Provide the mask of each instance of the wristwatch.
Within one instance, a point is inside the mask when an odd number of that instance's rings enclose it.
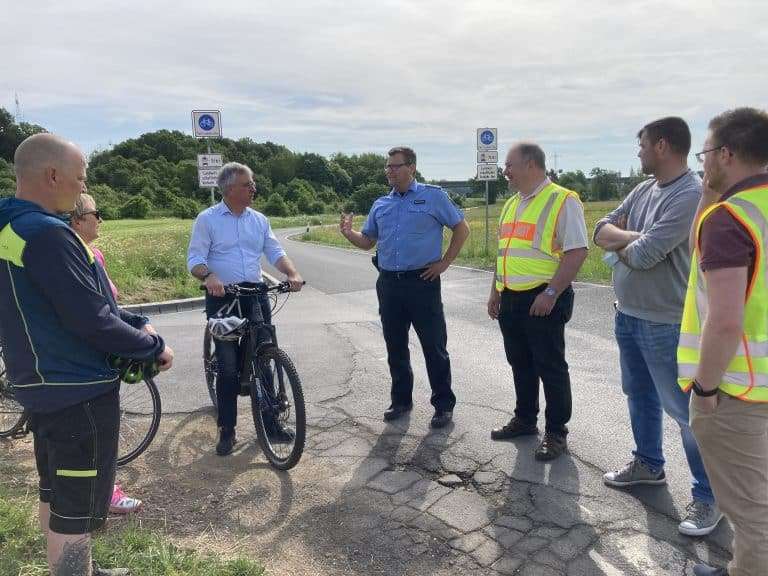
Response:
[[[698,381],[694,377],[693,381],[692,386],[693,391],[696,395],[704,397],[708,397],[715,396],[718,392],[718,387],[708,391],[706,391],[703,389]]]
[[[549,286],[543,291],[544,294],[553,298],[557,297],[557,292],[553,287]]]

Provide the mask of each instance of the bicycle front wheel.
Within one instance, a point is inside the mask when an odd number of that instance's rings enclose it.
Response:
[[[304,396],[299,376],[293,363],[288,355],[278,347],[270,347],[261,351],[254,363],[254,378],[250,387],[252,413],[259,442],[264,453],[271,465],[280,470],[292,469],[299,461],[303,452],[306,436],[306,418]]]
[[[14,390],[7,377],[7,372],[2,351],[0,347],[0,437],[10,437],[15,435],[18,431],[22,429],[26,420],[26,415],[23,408],[15,398]]]
[[[122,466],[134,460],[143,453],[152,441],[158,429],[161,416],[161,400],[156,384],[152,378],[147,378],[143,381],[133,384],[122,383],[120,390],[120,426],[117,465]]]
[[[203,344],[203,361],[206,383],[208,391],[214,410],[218,410],[216,387],[217,371],[217,362],[212,335],[206,325]]]

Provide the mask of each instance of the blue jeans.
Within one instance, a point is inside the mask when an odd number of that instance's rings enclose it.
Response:
[[[627,397],[629,412],[636,449],[632,454],[653,470],[661,470],[665,463],[662,447],[662,416],[664,411],[680,425],[683,446],[692,476],[692,495],[694,499],[711,504],[714,498],[697,444],[689,425],[689,394],[684,392],[677,383],[677,362],[676,353],[680,330],[679,324],[663,324],[643,320],[617,312],[615,322],[615,334],[619,348],[623,390]]]

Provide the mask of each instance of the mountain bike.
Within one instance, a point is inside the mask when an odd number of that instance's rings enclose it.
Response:
[[[145,451],[152,441],[158,429],[161,415],[161,403],[159,393],[151,372],[145,372],[144,363],[131,363],[134,371],[121,370],[120,403],[120,426],[117,465],[122,466],[134,460]],[[20,437],[29,433],[29,414],[15,399],[14,388],[7,376],[6,367],[0,348],[0,437]]]
[[[263,294],[290,292],[290,283],[284,282],[273,286],[262,284],[225,286],[225,292],[233,297],[232,301],[222,306],[207,323],[203,343],[203,363],[208,390],[213,406],[217,406],[216,382],[218,369],[215,353],[215,340],[227,340],[239,342],[241,352],[240,359],[239,377],[243,395],[250,395],[252,416],[258,440],[264,455],[273,467],[282,470],[293,468],[300,461],[306,438],[306,415],[303,391],[298,373],[292,361],[286,352],[278,347],[275,326],[265,321],[258,312],[254,320],[242,318],[241,298],[255,298]],[[293,433],[292,440],[271,440],[269,431],[275,427]]]

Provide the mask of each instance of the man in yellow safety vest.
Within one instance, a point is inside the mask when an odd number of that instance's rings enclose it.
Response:
[[[696,438],[715,497],[734,528],[733,559],[727,570],[699,564],[694,569],[695,576],[764,576],[768,568],[768,284],[765,252],[768,244],[768,113],[750,107],[726,111],[710,121],[708,138],[697,158],[704,166],[704,190],[691,233],[692,260],[678,350],[678,374],[680,387],[693,390],[690,409],[690,424]]]
[[[504,173],[511,189],[518,192],[505,203],[499,222],[497,266],[487,305],[489,317],[498,320],[503,337],[507,359],[512,368],[516,395],[515,416],[505,425],[492,431],[491,438],[501,440],[538,433],[536,422],[539,410],[539,379],[543,386],[547,404],[545,412],[546,425],[544,437],[534,453],[538,460],[552,460],[567,451],[567,423],[570,419],[572,406],[569,372],[565,356],[564,329],[572,314],[574,295],[571,284],[587,255],[587,235],[583,209],[577,194],[554,183],[547,177],[544,152],[537,144],[519,143],[510,149],[506,158]]]

